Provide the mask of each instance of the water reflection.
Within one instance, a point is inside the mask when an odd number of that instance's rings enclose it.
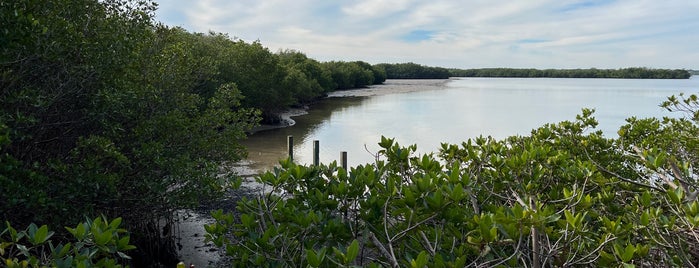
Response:
[[[385,85],[369,88],[367,98],[330,98],[313,105],[308,115],[295,117],[297,124],[293,127],[257,133],[242,143],[249,148],[253,168],[268,169],[286,156],[286,137],[293,134],[295,141],[295,161],[304,164],[312,163],[312,140],[320,140],[320,160],[324,163],[338,160],[340,151],[347,151],[349,166],[372,162],[382,134],[395,139],[402,145],[417,144],[420,152],[437,151],[441,142],[457,144],[480,135],[490,136],[500,139],[513,135],[527,135],[533,129],[547,123],[555,123],[565,120],[574,120],[583,108],[596,108],[595,118],[600,122],[599,129],[611,138],[629,116],[648,117],[669,116],[657,105],[668,96],[683,92],[690,94],[699,89],[699,79],[673,80],[570,79],[470,78],[435,81],[390,81]]]
[[[294,149],[296,159],[302,159],[310,153],[303,151],[302,145],[313,142],[308,135],[328,123],[333,112],[345,110],[351,107],[360,105],[367,97],[345,97],[343,98],[330,98],[319,102],[310,107],[307,114],[299,116],[293,117],[296,124],[291,127],[270,130],[258,132],[241,142],[248,150],[249,167],[258,170],[270,170],[279,160],[287,157],[287,136],[293,136],[296,145]]]

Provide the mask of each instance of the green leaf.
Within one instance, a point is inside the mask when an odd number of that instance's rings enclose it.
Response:
[[[577,213],[575,216],[571,211],[565,209],[564,213],[565,219],[566,217],[566,221],[571,227],[576,228],[577,228],[577,223],[578,217]]]
[[[646,207],[650,206],[651,196],[649,192],[650,191],[644,191],[642,195],[641,196],[641,204],[645,207]]]
[[[71,233],[74,236],[80,241],[84,240],[86,235],[87,235],[87,229],[86,223],[82,223],[77,225],[75,229],[68,229]]]
[[[348,246],[346,256],[346,260],[345,264],[348,264],[352,262],[358,256],[359,250],[359,244],[357,239],[353,240],[349,247]]]
[[[497,227],[492,227],[489,231],[489,241],[493,241],[497,240]]]
[[[326,249],[327,248],[322,248],[321,250],[317,252],[311,249],[306,249],[306,259],[310,267],[319,267],[322,263],[325,257]]]
[[[342,260],[344,262],[346,260],[346,256],[342,251],[335,247],[333,247],[333,251],[335,255],[336,258]]]
[[[27,229],[27,231],[26,232],[29,239],[29,240],[33,241],[36,233],[38,229],[37,225],[33,223],[31,223]]]
[[[626,262],[622,263],[623,267],[626,268],[633,268],[637,267],[633,264],[625,263]]]
[[[129,245],[130,240],[130,236],[125,236],[121,238],[120,238],[117,243],[117,249],[120,250],[125,250]]]
[[[31,243],[36,246],[43,243],[47,241],[54,233],[55,232],[49,232],[48,229],[47,225],[43,225],[37,229],[36,230],[32,238],[30,235]]]
[[[450,195],[451,199],[457,202],[461,201],[464,197],[464,190],[461,184],[459,183],[457,183],[454,187]]]
[[[564,188],[563,190],[564,198],[566,198],[567,199],[572,197],[573,193],[572,191],[567,188]]]
[[[681,203],[681,201],[684,197],[684,192],[682,188],[683,187],[678,187],[673,190],[667,191],[667,194],[671,201],[676,205],[680,205]]]
[[[600,251],[600,256],[604,261],[611,262],[616,260],[614,256],[614,255],[611,254],[606,252],[607,251]]]
[[[625,263],[630,261],[632,259],[636,249],[634,245],[630,244],[623,248],[618,244],[614,244],[613,246],[614,252],[621,261]]]
[[[54,249],[53,254],[56,257],[61,258],[67,254],[70,250],[72,246],[72,244],[70,243],[68,243],[64,245],[60,244]]]
[[[110,222],[109,227],[113,229],[117,229],[121,223],[122,222],[122,218],[121,217],[117,217]]]
[[[647,211],[643,211],[641,214],[640,218],[640,222],[642,226],[646,226],[648,225],[650,220],[649,219],[649,213]]]
[[[627,262],[631,260],[633,257],[636,250],[635,246],[631,244],[629,244],[625,249],[623,254],[622,259],[623,262]]]
[[[213,234],[217,234],[217,232],[216,232],[218,228],[217,229],[218,224],[217,223],[214,223],[210,224],[204,224],[204,228],[206,233]]]
[[[413,192],[409,187],[405,187],[404,189],[403,187],[403,192],[406,205],[409,207],[414,207],[416,204],[416,200],[415,196]]]
[[[6,231],[9,232],[11,240],[11,242],[17,243],[22,237],[23,239],[24,233],[22,232],[18,233],[11,225],[7,220],[6,223]]]
[[[93,233],[94,237],[94,241],[96,245],[101,246],[103,246],[107,244],[112,238],[112,233],[107,231],[108,232],[103,232]]]
[[[429,260],[428,253],[425,251],[421,251],[416,259],[411,260],[411,268],[422,268],[427,266]]]
[[[306,261],[307,261],[309,266],[312,267],[318,267],[320,266],[320,262],[317,255],[314,250],[310,249],[306,249]]]

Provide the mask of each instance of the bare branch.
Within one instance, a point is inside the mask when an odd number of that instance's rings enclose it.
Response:
[[[384,246],[376,237],[373,232],[368,232],[368,234],[369,238],[372,242],[387,259],[389,260],[391,267],[395,268],[399,267],[399,265],[394,255],[388,252]]]

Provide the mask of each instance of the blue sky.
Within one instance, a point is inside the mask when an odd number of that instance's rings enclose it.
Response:
[[[699,0],[526,0],[470,0],[466,1],[446,0],[365,0],[343,1],[318,0],[160,0],[156,20],[170,26],[179,26],[194,32],[220,32],[249,42],[258,40],[273,52],[283,49],[298,50],[319,61],[342,60],[362,60],[371,63],[383,63],[414,62],[425,65],[464,68],[499,67],[532,68],[611,68],[636,67],[699,69]]]

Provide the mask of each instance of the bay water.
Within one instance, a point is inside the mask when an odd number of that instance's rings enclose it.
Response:
[[[455,78],[441,81],[429,80],[388,80],[385,84],[341,93],[312,105],[306,115],[294,117],[296,124],[290,127],[258,132],[242,142],[249,150],[248,162],[253,169],[267,170],[287,155],[287,136],[294,136],[294,158],[297,163],[312,164],[313,141],[318,140],[320,144],[320,161],[326,163],[339,160],[340,151],[347,151],[349,166],[372,163],[379,148],[377,144],[383,136],[394,138],[402,145],[417,144],[419,153],[436,152],[442,143],[457,144],[482,135],[501,139],[514,135],[528,135],[532,130],[545,124],[575,119],[583,108],[595,109],[594,117],[600,122],[597,129],[602,130],[605,136],[614,137],[627,118],[634,116],[639,118],[671,116],[676,117],[683,114],[669,112],[658,106],[669,96],[684,93],[688,95],[699,91],[699,77],[679,80],[519,78]]]

